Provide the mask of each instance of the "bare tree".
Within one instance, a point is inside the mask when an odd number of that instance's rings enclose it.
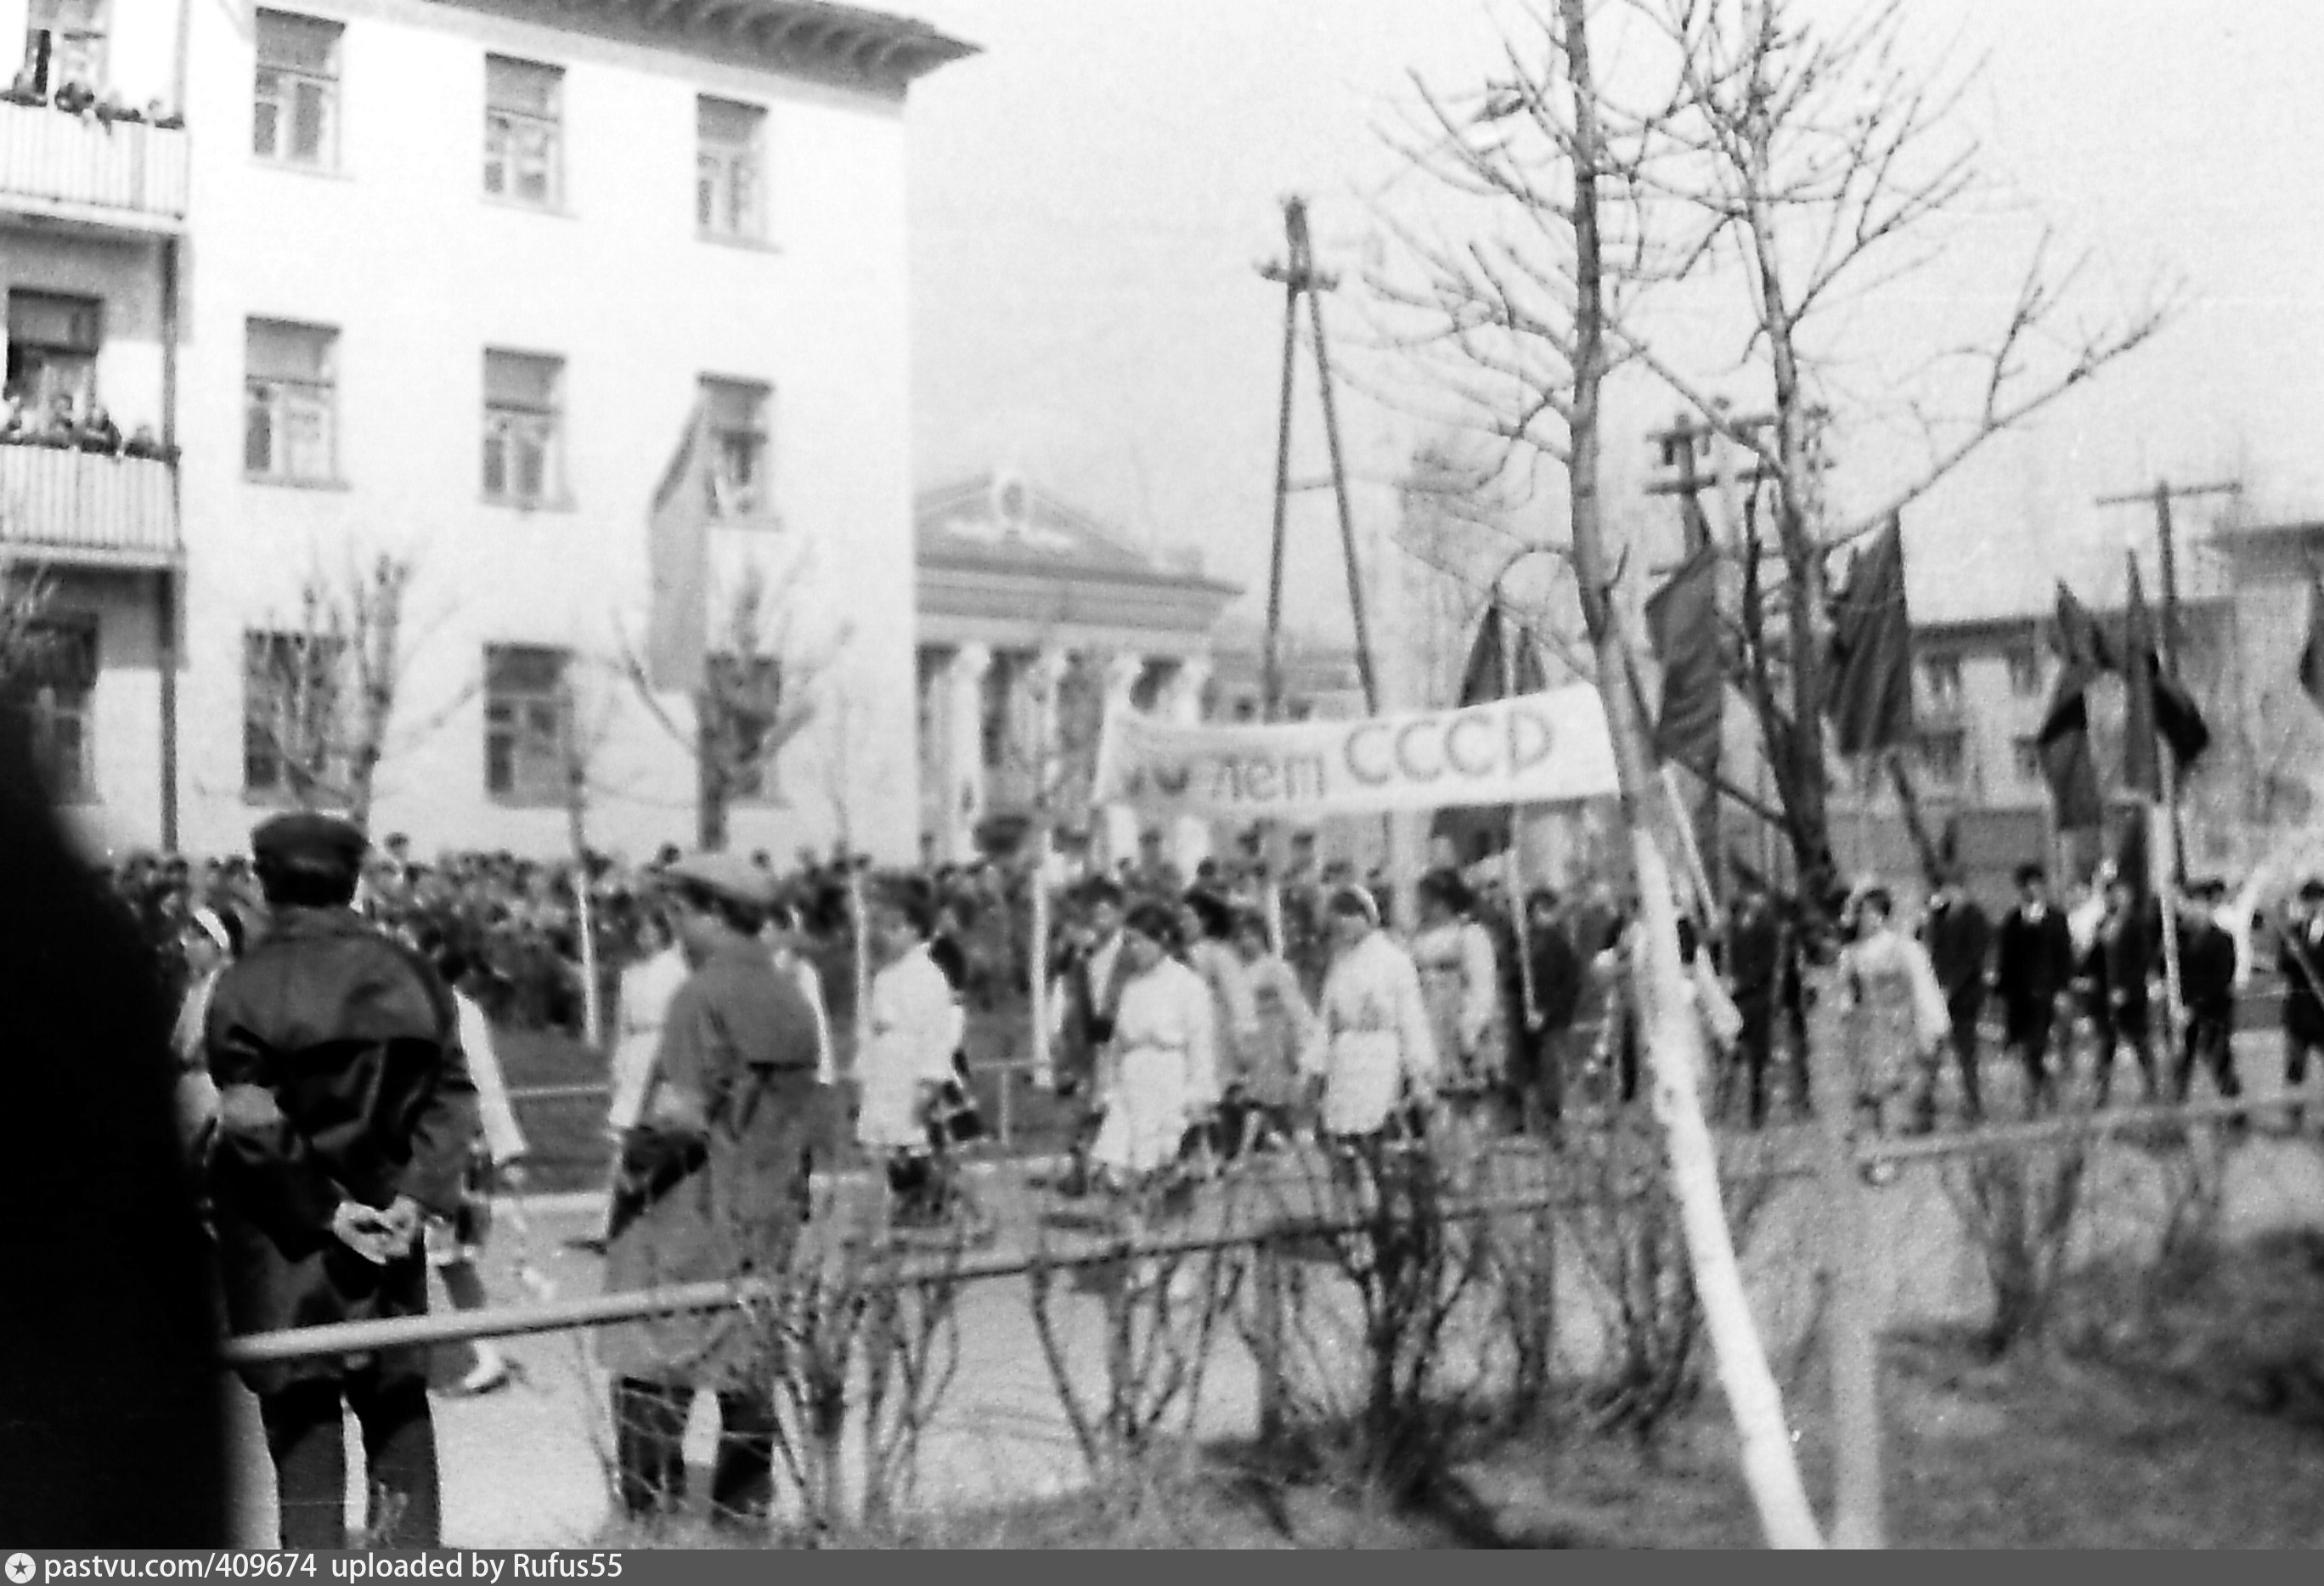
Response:
[[[1539,53],[1508,45],[1510,78],[1457,106],[1425,93],[1438,136],[1416,156],[1456,191],[1488,200],[1487,231],[1458,243],[1401,229],[1417,280],[1378,281],[1390,304],[1417,315],[1422,328],[1406,344],[1448,370],[1454,399],[1515,457],[1544,456],[1565,475],[1570,559],[1617,762],[1620,808],[1641,906],[1639,948],[1633,954],[1633,987],[1655,1075],[1654,1096],[1692,1269],[1742,1444],[1744,1469],[1769,1539],[1784,1545],[1816,1545],[1821,1540],[1804,1493],[1780,1397],[1747,1302],[1697,1086],[1705,1066],[1705,1036],[1684,987],[1670,862],[1682,815],[1661,792],[1637,702],[1635,641],[1614,595],[1618,574],[1602,500],[1602,393],[1623,344],[1614,336],[1633,298],[1688,267],[1655,244],[1651,207],[1622,200],[1644,181],[1656,123],[1613,116],[1595,75],[1587,0],[1559,0],[1554,14],[1538,18]]]
[[[745,564],[727,592],[714,597],[714,621],[700,684],[691,692],[692,723],[684,725],[669,711],[649,682],[643,662],[632,653],[624,658],[635,695],[656,722],[690,754],[696,771],[696,841],[704,849],[723,850],[728,840],[729,815],[736,801],[779,797],[776,771],[779,755],[816,717],[816,685],[848,641],[845,630],[827,644],[811,644],[801,632],[800,595],[807,568],[803,561],[777,575],[754,559]]]
[[[1961,313],[1902,325],[1884,317],[1900,282],[1970,269],[1995,255],[1992,228],[1972,227],[1972,207],[1991,195],[1957,110],[1973,71],[1919,69],[1898,0],[1831,29],[1810,25],[1800,0],[1631,0],[1609,11],[1626,29],[1624,93],[1600,92],[1602,297],[1607,369],[1632,364],[1666,384],[1739,448],[1767,488],[1748,500],[1736,682],[1753,705],[1803,890],[1820,896],[1833,873],[1826,792],[1832,768],[1821,714],[1825,557],[1924,494],[1998,435],[2024,424],[2153,336],[2167,318],[2171,294],[2155,290],[2119,311],[2089,309],[2088,257],[2065,260],[2047,232],[2035,238],[2003,294],[1948,290]],[[1459,420],[1523,452],[1569,460],[1576,283],[1569,263],[1572,203],[1556,182],[1574,146],[1560,51],[1511,40],[1491,80],[1458,98],[1420,88],[1426,115],[1409,152],[1440,192],[1472,201],[1468,235],[1390,218],[1403,267],[1374,272],[1402,346],[1424,356]],[[1831,442],[1853,434],[1894,441],[1896,462],[1858,510],[1835,512],[1824,495]],[[1658,323],[1648,310],[1683,284],[1686,318]]]
[[[318,567],[301,582],[294,620],[270,632],[244,635],[246,751],[273,771],[277,789],[303,807],[340,807],[358,827],[368,828],[383,765],[396,752],[438,727],[477,690],[472,681],[425,718],[399,730],[397,715],[407,671],[420,646],[408,637],[408,599],[416,567],[412,557],[383,551],[366,560],[352,555],[336,574]]]

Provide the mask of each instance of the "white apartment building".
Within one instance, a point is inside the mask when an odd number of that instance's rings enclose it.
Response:
[[[230,850],[293,789],[269,721],[281,719],[283,636],[314,632],[302,592],[351,595],[383,555],[407,561],[396,688],[371,826],[409,834],[419,853],[472,845],[544,854],[570,843],[568,772],[583,768],[587,841],[633,854],[693,837],[696,768],[687,696],[641,692],[623,676],[647,631],[649,518],[696,413],[709,459],[714,612],[757,568],[771,584],[783,663],[820,659],[816,716],[731,816],[731,843],[782,855],[844,835],[882,858],[909,858],[918,827],[903,103],[910,82],[971,48],[908,19],[798,0],[0,0],[0,39],[25,38],[29,92],[0,104],[0,264],[10,383],[35,404],[101,402],[125,435],[150,425],[157,456],[0,444],[0,549],[51,577],[40,696],[55,777],[93,846]],[[143,120],[33,103],[71,77]],[[337,682],[352,709],[356,668]]]

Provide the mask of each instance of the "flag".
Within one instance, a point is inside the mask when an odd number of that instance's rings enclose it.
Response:
[[[1662,668],[1661,711],[1654,731],[1653,749],[1657,758],[1699,770],[1713,765],[1719,756],[1724,687],[1716,604],[1717,560],[1714,549],[1704,542],[1647,601],[1645,613],[1654,649]]]
[[[2061,581],[2057,590],[2056,628],[2052,642],[2063,663],[2035,742],[2061,832],[2097,828],[2102,824],[2103,805],[2089,735],[2086,691],[2098,671],[2113,669],[2113,657],[2098,622]]]
[[[691,692],[702,687],[707,635],[708,532],[713,510],[709,476],[712,453],[704,433],[705,410],[697,402],[654,497],[648,525],[650,595],[644,660],[647,681],[654,689]]]
[[[2152,626],[2135,557],[2129,558],[2125,622],[2126,726],[2124,775],[2125,787],[2153,802],[2163,798],[2163,782],[2156,742],[2155,682],[2156,670]]]
[[[2154,801],[2163,798],[2162,770],[2157,739],[2170,747],[2176,768],[2181,770],[2203,754],[2210,741],[2210,732],[2191,696],[2161,664],[2135,561],[2130,560],[2125,624],[2124,664],[2126,698],[2125,786]]]
[[[1906,605],[1900,519],[1893,518],[1855,554],[1844,587],[1834,599],[1834,622],[1825,696],[1826,711],[1832,722],[1836,752],[1849,757],[1913,742],[1914,734],[1909,622]]]
[[[2320,710],[2324,710],[2324,581],[2319,581],[2316,569],[2310,566],[2308,633],[2299,662],[2299,680],[2303,690]]]
[[[1511,632],[1496,599],[1486,608],[1465,668],[1458,703],[1462,708],[1508,696],[1537,692],[1546,687],[1546,678],[1535,647],[1526,641],[1521,624]],[[1459,865],[1464,867],[1510,847],[1510,812],[1505,807],[1485,806],[1439,809],[1431,821],[1430,834],[1449,840]]]

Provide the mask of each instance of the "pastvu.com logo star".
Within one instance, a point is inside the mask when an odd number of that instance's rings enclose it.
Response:
[[[35,1562],[29,1554],[17,1552],[9,1555],[5,1563],[6,1579],[15,1586],[23,1586],[33,1579],[35,1572]]]

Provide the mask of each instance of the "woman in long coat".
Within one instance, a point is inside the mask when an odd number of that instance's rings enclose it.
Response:
[[[828,1129],[828,1092],[817,1080],[815,1019],[793,979],[775,970],[758,937],[772,887],[754,865],[713,854],[671,866],[673,922],[693,971],[670,1001],[639,1122],[624,1143],[607,1246],[605,1287],[610,1294],[742,1277],[782,1278],[806,1209],[811,1152]],[[715,1392],[723,1425],[711,1497],[715,1515],[752,1517],[770,1503],[774,1423],[770,1379],[779,1342],[755,1308],[724,1307],[646,1318],[601,1331],[597,1360],[611,1378],[622,1502],[633,1516],[671,1508],[685,1496],[684,1433],[695,1392]]]
[[[1950,1033],[1950,1012],[1924,946],[1893,926],[1891,896],[1881,888],[1864,890],[1857,901],[1857,937],[1843,952],[1840,964],[1851,993],[1851,1039],[1858,1106],[1876,1132],[1901,1130],[1916,1106],[1920,1088],[1932,1083],[1936,1053]],[[1881,1164],[1872,1176],[1880,1183],[1894,1176],[1893,1165]]]

